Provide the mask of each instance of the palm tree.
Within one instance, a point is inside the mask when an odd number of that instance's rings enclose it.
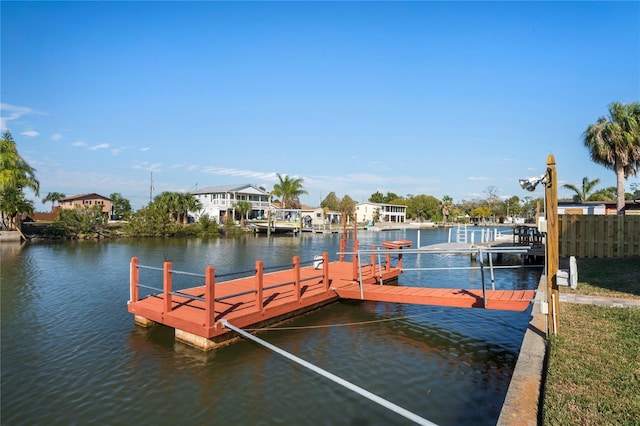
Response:
[[[53,204],[57,202],[59,204],[60,200],[64,199],[67,196],[63,193],[55,192],[49,192],[46,197],[42,199],[42,203],[44,204],[47,202],[51,202],[53,208]]]
[[[272,194],[278,197],[282,197],[282,208],[293,208],[295,203],[300,195],[309,193],[302,188],[303,178],[291,178],[286,175],[283,178],[278,172],[277,175],[279,183],[275,184],[273,188]]]
[[[589,150],[592,161],[615,171],[617,179],[617,210],[619,215],[624,213],[625,200],[624,181],[630,174],[636,176],[640,163],[640,103],[623,104],[615,102],[609,105],[609,117],[600,117],[595,124],[590,125],[583,134],[584,144]]]
[[[447,221],[447,217],[449,216],[451,208],[453,204],[453,198],[447,195],[445,195],[440,202],[440,208],[442,212],[444,225],[445,224],[446,226]]]
[[[177,201],[177,206],[178,216],[182,219],[182,223],[188,223],[188,212],[194,212],[201,209],[202,205],[200,201],[196,199],[194,195],[189,193],[178,193]]]
[[[593,189],[600,181],[600,179],[594,179],[593,181],[589,181],[588,177],[584,177],[582,181],[582,185],[581,189],[571,184],[564,184],[563,188],[569,189],[575,192],[573,199],[576,202],[583,202],[588,200]]]
[[[0,140],[0,210],[2,218],[2,224],[12,229],[17,227],[16,217],[20,213],[33,213],[33,202],[25,199],[24,190],[26,188],[31,189],[39,197],[39,182],[36,178],[35,174],[36,170],[29,165],[19,154],[15,142],[12,137],[11,133],[7,130],[2,136]]]
[[[155,197],[152,205],[168,215],[173,222],[188,223],[188,211],[196,211],[202,208],[201,202],[197,200],[193,194],[187,193],[173,192],[165,191]]]
[[[241,200],[243,201],[237,201],[237,202],[233,204],[233,207],[239,215],[240,217],[241,225],[244,229],[246,215],[250,212],[251,212],[253,206],[252,205],[249,201]]]

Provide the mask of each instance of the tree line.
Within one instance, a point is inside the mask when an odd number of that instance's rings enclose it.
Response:
[[[618,213],[623,215],[626,199],[637,195],[640,191],[637,185],[631,185],[632,193],[625,193],[624,182],[631,175],[636,176],[640,165],[640,102],[625,104],[614,102],[608,106],[608,115],[600,117],[594,124],[589,125],[582,135],[583,144],[588,150],[592,161],[614,171],[616,178],[616,186],[593,191],[599,180],[583,179],[581,186],[566,184],[562,186],[574,192],[574,201],[602,201],[615,199]],[[192,194],[176,192],[162,192],[145,207],[133,213],[130,203],[119,193],[110,194],[115,216],[126,220],[123,233],[141,236],[164,236],[188,234],[207,235],[218,235],[221,228],[231,233],[236,219],[230,216],[226,224],[217,224],[215,218],[200,217],[198,223],[188,228],[188,212],[201,209],[201,205]],[[369,202],[402,205],[406,206],[407,218],[412,220],[453,221],[471,217],[490,218],[519,216],[532,217],[541,199],[513,196],[503,200],[497,193],[497,188],[491,186],[486,189],[486,199],[455,202],[446,194],[441,200],[429,195],[413,195],[399,196],[391,192],[384,194],[375,191],[369,198]],[[40,187],[35,170],[19,153],[10,131],[6,129],[0,141],[0,225],[2,229],[20,229],[20,216],[34,213],[34,202],[26,198],[25,189],[30,189],[38,198]],[[104,215],[99,208],[60,210],[56,231],[66,235],[99,234],[108,232]],[[300,196],[307,193],[303,186],[303,179],[277,174],[278,180],[270,193],[285,208],[300,208]],[[354,217],[356,203],[348,194],[340,198],[332,191],[321,203],[322,209],[342,212],[350,218]],[[239,201],[233,206],[243,226],[243,219],[251,209],[251,203]],[[55,203],[65,198],[65,194],[51,191],[41,201]]]

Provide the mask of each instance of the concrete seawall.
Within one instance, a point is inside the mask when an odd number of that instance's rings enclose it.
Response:
[[[0,242],[4,243],[5,242],[20,242],[21,240],[21,236],[19,232],[17,231],[0,231]]]
[[[497,425],[504,426],[535,426],[542,423],[542,394],[545,378],[545,364],[548,347],[546,337],[546,315],[541,313],[541,303],[546,301],[546,276],[542,276],[540,280],[532,311],[532,317],[524,337],[516,365]]]

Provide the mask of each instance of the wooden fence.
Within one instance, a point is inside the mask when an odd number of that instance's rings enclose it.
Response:
[[[640,215],[627,215],[623,216],[613,215],[574,215],[566,214],[558,216],[559,228],[559,249],[560,257],[574,256],[578,258],[606,258],[640,256]]]

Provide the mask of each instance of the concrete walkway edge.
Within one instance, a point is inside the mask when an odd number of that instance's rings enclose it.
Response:
[[[525,333],[514,371],[497,424],[501,426],[513,425],[522,426],[534,426],[539,425],[541,404],[541,393],[543,388],[545,361],[548,350],[546,336],[547,328],[546,315],[541,313],[541,304],[546,301],[546,277],[542,276],[540,280],[531,314],[531,320]]]

